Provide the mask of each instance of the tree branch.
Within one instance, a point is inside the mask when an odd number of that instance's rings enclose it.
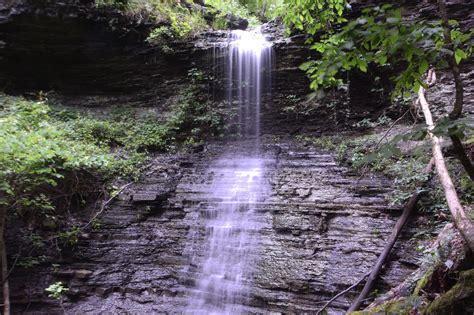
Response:
[[[420,197],[422,192],[417,189],[406,204],[404,208],[403,212],[401,216],[394,227],[386,245],[369,275],[369,278],[366,283],[363,289],[357,298],[352,304],[347,312],[352,312],[358,310],[364,300],[370,292],[374,285],[380,271],[396,241],[411,214],[415,208],[418,201]],[[434,163],[434,159],[432,158],[426,167],[424,171],[426,173],[431,173]]]
[[[455,102],[452,111],[449,115],[450,120],[455,120],[460,118],[462,114],[464,97],[463,90],[463,84],[459,67],[454,57],[455,47],[454,47],[451,35],[451,28],[449,24],[449,19],[446,7],[446,3],[445,0],[438,0],[439,12],[442,22],[444,37],[446,43],[445,48],[452,52],[452,55],[448,56],[448,63],[450,67],[455,85]],[[450,135],[451,140],[457,157],[471,179],[474,181],[474,166],[467,155],[460,138],[456,135]]]
[[[474,225],[470,219],[467,216],[461,204],[451,178],[447,169],[441,148],[440,139],[432,133],[434,126],[432,115],[425,97],[425,90],[423,86],[419,87],[418,96],[425,118],[426,124],[428,128],[428,134],[432,143],[432,152],[440,182],[443,188],[448,206],[450,210],[454,224],[465,240],[471,251],[474,251]],[[434,75],[434,70],[430,69],[428,73],[428,83]]]
[[[327,302],[326,303],[316,314],[317,315],[321,314],[323,310],[327,308],[330,304],[331,303],[341,296],[345,294],[351,290],[356,287],[363,281],[364,281],[367,276],[369,276],[370,273],[366,273],[360,280],[351,286],[337,294]]]
[[[111,202],[124,190],[134,182],[129,182],[123,186],[114,194],[107,200],[103,202],[99,211],[90,219],[88,223],[84,225],[81,229],[83,230],[87,228],[105,209],[107,205]]]

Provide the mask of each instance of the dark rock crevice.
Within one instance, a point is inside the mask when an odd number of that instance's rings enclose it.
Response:
[[[116,11],[103,9],[98,10],[92,6],[81,5],[61,6],[60,3],[43,8],[27,3],[7,7],[0,11],[0,40],[2,44],[0,51],[0,86],[8,93],[21,93],[53,90],[61,95],[65,101],[74,98],[83,99],[86,105],[104,105],[107,101],[107,96],[112,98],[111,102],[147,105],[159,105],[166,99],[177,93],[176,89],[186,82],[187,71],[202,53],[195,49],[193,42],[183,42],[169,43],[173,53],[168,54],[148,45],[145,40],[150,30],[158,25],[144,22],[137,23],[129,17]],[[94,103],[93,96],[98,98]]]

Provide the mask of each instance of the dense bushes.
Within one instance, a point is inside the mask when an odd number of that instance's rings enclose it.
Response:
[[[63,186],[58,184],[65,180],[66,173],[76,177],[91,178],[112,172],[114,158],[106,149],[90,142],[73,140],[68,132],[62,128],[60,123],[49,117],[49,107],[41,102],[31,102],[16,98],[2,97],[1,102],[0,120],[2,127],[0,131],[0,190],[2,207],[17,210],[21,215],[26,215],[35,210],[52,211],[57,197],[67,194],[69,198],[82,192],[78,184],[77,190],[73,193],[66,191]]]
[[[151,15],[160,22],[166,24],[151,31],[146,41],[151,44],[159,46],[166,52],[170,52],[170,48],[165,44],[170,41],[176,41],[185,40],[202,31],[208,27],[206,20],[205,20],[201,11],[191,9],[176,3],[170,4],[164,3],[160,1],[148,1],[147,11],[148,9]]]
[[[114,178],[137,178],[150,152],[172,150],[184,143],[195,144],[205,138],[218,136],[223,133],[226,113],[223,108],[206,101],[198,101],[197,91],[190,88],[177,97],[176,102],[166,121],[159,121],[155,115],[143,115],[130,108],[116,108],[112,114],[106,117],[99,118],[83,113],[49,107],[45,102],[31,101],[19,98],[0,95],[0,122],[2,126],[0,133],[0,205],[14,211],[29,219],[33,219],[48,214],[67,211],[83,207],[85,203],[94,201],[102,194],[106,192],[107,184]]]
[[[214,16],[214,20],[211,26],[215,29],[227,29],[227,16],[230,15],[247,20],[249,23],[250,27],[254,27],[260,24],[258,19],[256,15],[248,10],[246,6],[241,4],[236,0],[207,0],[204,2],[208,5],[208,9]]]
[[[243,18],[248,20],[250,25],[255,25],[259,24],[259,20],[265,20],[274,18],[280,15],[283,4],[283,0],[270,0],[266,1],[250,0],[205,0],[206,5],[216,9],[222,14],[231,14],[238,17]]]

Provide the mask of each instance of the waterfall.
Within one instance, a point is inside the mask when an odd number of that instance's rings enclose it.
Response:
[[[271,45],[258,30],[252,31],[234,31],[230,34],[228,46],[221,48],[225,56],[225,73],[227,88],[227,102],[237,110],[236,122],[242,141],[222,155],[207,171],[212,178],[206,190],[207,201],[200,203],[195,212],[196,216],[188,236],[188,243],[185,255],[189,256],[191,261],[189,274],[193,274],[193,286],[188,298],[187,314],[234,314],[247,313],[250,308],[253,274],[259,251],[259,233],[262,224],[257,220],[256,211],[258,204],[268,193],[266,180],[264,178],[264,161],[258,154],[260,130],[260,115],[262,104],[262,95],[269,92],[272,51]]]
[[[229,104],[237,107],[239,135],[246,138],[253,137],[256,141],[256,147],[259,147],[261,103],[262,92],[269,92],[269,87],[271,83],[272,50],[271,43],[267,41],[262,33],[258,29],[254,31],[235,31],[231,33],[230,41],[228,47],[227,62],[226,66],[228,87],[227,88],[227,96]]]

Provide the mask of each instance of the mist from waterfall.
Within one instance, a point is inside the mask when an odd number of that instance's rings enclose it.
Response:
[[[271,80],[270,73],[272,62],[272,44],[267,41],[259,29],[252,31],[234,31],[230,34],[228,46],[220,48],[225,55],[225,74],[227,85],[227,100],[230,106],[236,109],[236,122],[238,131],[242,139],[238,145],[226,152],[206,170],[213,178],[207,189],[208,202],[201,202],[196,210],[196,219],[189,232],[186,253],[191,259],[190,273],[195,274],[194,287],[190,290],[186,314],[235,314],[246,313],[250,306],[254,266],[258,262],[259,242],[259,232],[262,226],[256,218],[255,212],[258,204],[268,193],[267,183],[264,176],[264,161],[258,154],[260,131],[260,116],[262,105],[262,93],[268,93]]]

